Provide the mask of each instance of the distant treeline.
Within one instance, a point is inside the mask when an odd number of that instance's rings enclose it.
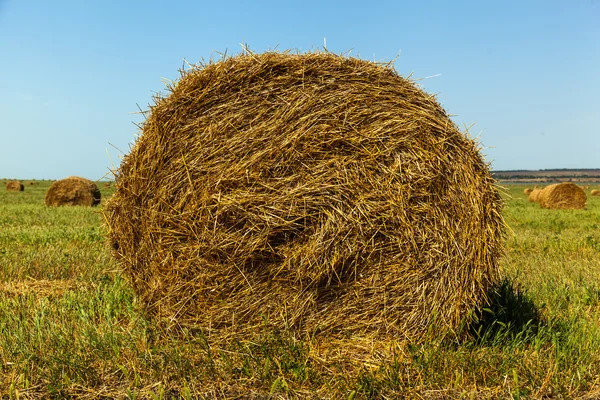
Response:
[[[598,168],[591,168],[587,169],[583,168],[579,169],[559,168],[555,169],[550,169],[528,170],[500,170],[492,171],[493,174],[506,173],[530,172],[538,173],[541,172],[564,171],[569,171],[575,173],[583,171],[594,171],[600,174],[600,169]]]
[[[492,173],[495,178],[499,180],[514,181],[524,181],[528,180],[549,182],[554,181],[576,181],[580,182],[585,181],[600,181],[600,169],[573,169],[563,168],[561,169],[520,170],[503,170],[493,171]]]

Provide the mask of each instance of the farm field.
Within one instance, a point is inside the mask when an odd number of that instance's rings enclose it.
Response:
[[[289,334],[268,329],[231,342],[217,342],[194,331],[170,336],[147,318],[111,255],[105,240],[100,209],[112,190],[101,185],[103,203],[97,208],[72,207],[46,208],[43,197],[51,182],[41,181],[26,186],[24,192],[8,192],[0,185],[0,394],[6,398],[70,397],[85,398],[337,398],[358,399],[406,397],[432,399],[455,398],[600,398],[600,197],[589,196],[590,189],[600,189],[597,183],[589,187],[586,211],[543,210],[523,194],[524,185],[505,185],[507,236],[507,250],[502,262],[504,280],[493,295],[493,304],[482,312],[479,324],[471,328],[471,338],[439,343],[357,343],[343,352],[328,353],[326,344],[312,338],[294,338]],[[365,362],[362,357],[368,352],[376,354]]]

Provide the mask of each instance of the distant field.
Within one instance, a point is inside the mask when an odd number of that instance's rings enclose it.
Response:
[[[589,197],[586,211],[547,211],[526,200],[522,185],[507,185],[505,217],[510,229],[506,255],[502,263],[505,279],[497,289],[493,305],[483,312],[480,323],[472,328],[473,338],[453,343],[354,343],[344,352],[328,353],[326,344],[310,338],[295,338],[284,332],[266,330],[228,343],[217,343],[195,331],[183,337],[173,337],[162,332],[145,315],[106,246],[99,208],[64,207],[46,208],[43,197],[51,182],[25,182],[25,192],[8,192],[0,184],[0,395],[10,399],[46,397],[109,398],[335,398],[346,399],[410,397],[432,399],[455,398],[600,398],[600,197]],[[104,201],[112,191],[99,184]],[[360,360],[375,348],[367,363]],[[593,184],[585,192],[600,188],[600,184]]]

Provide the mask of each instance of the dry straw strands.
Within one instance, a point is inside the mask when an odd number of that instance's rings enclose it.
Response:
[[[71,280],[28,280],[24,281],[20,281],[0,282],[0,293],[7,295],[16,296],[34,294],[41,297],[56,296],[62,295],[66,291],[76,287],[76,283]]]
[[[9,191],[24,191],[24,186],[21,182],[17,181],[9,181],[6,185],[6,190]]]
[[[587,198],[584,190],[576,184],[570,183],[560,183],[547,186],[539,193],[538,200],[539,203],[542,208],[557,209],[584,209],[586,204]]]
[[[101,194],[96,184],[88,179],[73,176],[53,182],[46,193],[45,202],[46,206],[94,206],[100,203],[101,199]]]
[[[526,195],[528,195],[534,190],[530,188],[525,188],[523,191],[523,193]]]
[[[114,253],[149,313],[173,326],[194,326],[221,337],[255,329],[265,321],[278,327],[313,334],[347,333],[422,338],[428,330],[441,336],[458,330],[474,308],[486,304],[486,294],[498,277],[498,259],[503,247],[502,201],[477,144],[459,130],[436,101],[388,66],[326,53],[294,54],[270,52],[262,54],[244,54],[187,70],[166,97],[157,97],[147,116],[139,138],[116,174],[116,192],[103,209]]]
[[[600,191],[595,189],[593,190],[591,190],[590,195],[593,196],[600,196]]]

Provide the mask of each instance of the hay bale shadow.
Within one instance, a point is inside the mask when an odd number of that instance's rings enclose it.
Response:
[[[489,306],[481,308],[477,313],[477,320],[470,327],[471,337],[475,338],[477,344],[498,344],[521,339],[526,342],[536,334],[543,321],[540,310],[529,296],[509,279],[506,278],[490,290],[489,294],[490,302]]]

